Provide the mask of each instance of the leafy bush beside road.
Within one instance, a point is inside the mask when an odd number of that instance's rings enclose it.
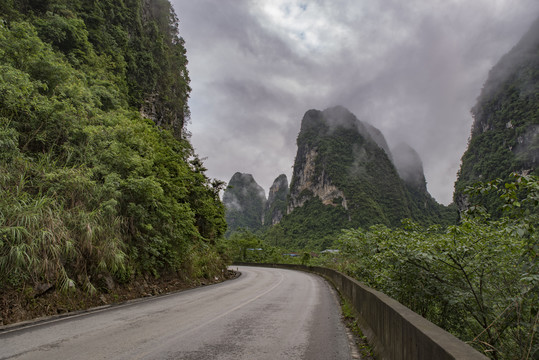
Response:
[[[470,189],[470,194],[497,191],[504,202],[504,217],[498,220],[490,220],[483,207],[473,205],[458,225],[443,228],[439,226],[422,227],[407,220],[400,229],[390,229],[382,225],[373,226],[368,229],[356,229],[344,230],[339,240],[340,248],[340,261],[336,264],[340,270],[391,296],[408,307],[481,350],[494,359],[531,359],[539,355],[539,260],[539,237],[537,231],[539,216],[539,178],[532,176],[514,176],[514,182],[506,184],[496,181]]]

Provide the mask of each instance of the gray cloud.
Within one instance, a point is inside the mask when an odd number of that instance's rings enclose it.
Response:
[[[236,171],[250,173],[267,191],[278,174],[285,173],[290,177],[296,149],[295,141],[304,112],[312,107],[321,110],[334,105],[342,105],[383,132],[391,148],[403,140],[421,155],[430,193],[441,203],[450,203],[457,171],[469,136],[472,122],[470,112],[491,67],[516,44],[539,13],[539,3],[535,0],[457,0],[453,1],[431,0],[390,1],[366,0],[267,1],[257,0],[171,0],[180,20],[180,33],[186,41],[192,89],[190,104],[193,119],[189,127],[197,153],[205,158],[209,176],[228,181]]]

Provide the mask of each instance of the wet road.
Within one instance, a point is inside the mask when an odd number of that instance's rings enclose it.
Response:
[[[326,282],[316,275],[291,270],[251,267],[238,267],[242,274],[239,278],[215,285],[204,287],[61,319],[52,320],[18,329],[0,332],[0,359],[224,359],[273,359],[307,359],[311,360],[350,359],[350,347],[347,333],[340,319],[340,310],[335,293]]]

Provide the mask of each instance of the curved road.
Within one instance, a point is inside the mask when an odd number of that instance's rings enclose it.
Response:
[[[0,331],[0,359],[205,359],[247,359],[251,360],[260,359],[351,359],[349,342],[346,330],[340,319],[340,310],[335,293],[323,279],[315,275],[291,270],[250,267],[239,267],[242,277],[219,284],[95,311],[66,318],[47,321],[17,329]]]

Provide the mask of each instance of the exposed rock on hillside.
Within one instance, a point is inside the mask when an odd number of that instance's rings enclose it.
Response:
[[[272,185],[265,208],[265,214],[261,223],[261,205],[264,201],[263,192],[250,175],[236,173],[232,179],[223,199],[227,210],[227,219],[230,232],[241,227],[254,230],[278,224],[279,240],[286,246],[297,247],[324,248],[332,245],[335,234],[344,228],[384,224],[390,226],[399,226],[405,217],[424,224],[441,223],[454,223],[452,210],[438,204],[428,193],[421,160],[416,152],[407,145],[398,146],[394,161],[384,136],[379,129],[362,121],[341,105],[323,111],[310,110],[305,113],[297,139],[297,152],[289,191],[286,175],[280,175]]]
[[[421,160],[416,152],[408,146],[399,147],[395,158],[396,168],[393,163],[387,143],[382,133],[372,125],[360,121],[349,111],[343,107],[338,106],[321,111],[311,109],[305,113],[297,140],[298,149],[296,155],[288,200],[287,214],[280,223],[286,238],[290,240],[292,246],[301,247],[307,246],[323,248],[332,244],[334,234],[344,228],[382,224],[390,226],[399,226],[403,218],[410,218],[423,224],[442,223],[449,223],[453,221],[452,210],[438,204],[428,193]]]
[[[316,170],[316,160],[318,157],[317,149],[312,148],[305,152],[298,152],[299,162],[303,166],[298,166],[297,171],[294,171],[294,193],[290,198],[288,206],[288,213],[291,213],[295,208],[303,206],[305,202],[313,197],[318,197],[324,205],[335,205],[334,200],[341,198],[343,207],[347,210],[347,202],[343,192],[338,189],[332,182],[324,168],[317,177]]]
[[[339,106],[322,111],[314,110],[307,111],[302,121],[301,129],[297,139],[298,149],[295,161],[287,213],[292,214],[296,208],[303,206],[309,201],[315,198],[319,199],[323,205],[343,208],[346,212],[350,226],[367,225],[375,223],[384,223],[390,225],[396,225],[402,217],[411,217],[407,204],[405,189],[388,155],[389,150],[385,150],[377,144],[379,143],[388,148],[381,132],[371,126],[361,122],[345,108]],[[372,133],[378,141],[373,140]]]

